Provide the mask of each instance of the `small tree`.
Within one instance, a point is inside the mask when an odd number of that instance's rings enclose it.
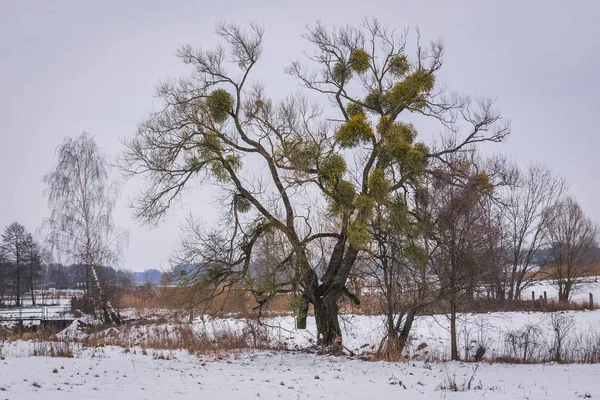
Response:
[[[34,305],[36,304],[35,291],[38,282],[42,274],[42,260],[43,256],[41,247],[33,238],[32,234],[28,234],[26,239],[25,248],[25,261],[26,269],[25,274],[27,287],[30,292],[32,303]]]
[[[16,305],[19,306],[22,304],[22,288],[25,276],[25,272],[27,256],[28,242],[30,236],[26,231],[25,227],[17,222],[14,222],[7,227],[2,235],[2,251],[7,259],[11,274],[14,278],[13,293],[16,293]]]
[[[490,235],[495,234],[489,229],[482,204],[482,198],[491,195],[493,188],[489,175],[477,170],[477,166],[466,156],[450,157],[446,170],[439,170],[438,174],[432,181],[427,202],[430,207],[430,226],[427,230],[432,242],[431,257],[432,272],[437,276],[440,298],[447,301],[449,305],[450,333],[451,337],[451,360],[459,360],[456,323],[457,314],[464,303],[473,299],[474,293],[483,276],[485,260],[489,249]]]
[[[4,247],[0,246],[0,305],[4,305],[5,300],[5,296],[7,292],[9,280],[9,274],[11,266],[5,253]]]
[[[550,275],[558,289],[559,301],[569,302],[571,294],[589,272],[594,260],[593,253],[597,246],[598,236],[598,227],[591,219],[586,216],[576,200],[571,197],[568,198],[548,211],[550,222],[547,227],[547,235],[550,245],[550,254],[547,262]]]
[[[45,222],[47,233],[47,239],[52,248],[73,262],[79,262],[88,266],[92,276],[92,282],[102,308],[104,318],[107,323],[119,323],[120,319],[112,305],[101,283],[99,271],[101,267],[115,262],[126,237],[125,233],[117,230],[112,220],[112,211],[117,192],[115,186],[110,184],[105,157],[100,152],[93,138],[83,132],[77,139],[66,138],[57,151],[58,163],[46,177],[48,203],[51,209],[51,215]]]
[[[509,254],[506,275],[507,282],[506,286],[508,299],[519,299],[522,293],[532,282],[535,277],[534,271],[539,265],[540,251],[545,244],[545,234],[552,218],[555,214],[552,210],[557,207],[566,194],[567,185],[565,180],[553,174],[548,168],[537,165],[530,165],[526,171],[522,172],[515,168],[516,180],[512,185],[507,186],[501,195],[503,223]]]

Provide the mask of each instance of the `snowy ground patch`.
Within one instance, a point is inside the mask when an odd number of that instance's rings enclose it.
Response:
[[[234,358],[208,362],[202,358],[181,354],[167,360],[157,359],[151,355],[125,353],[116,347],[97,350],[94,357],[76,358],[8,358],[0,362],[0,369],[11,372],[0,374],[0,389],[3,398],[42,398],[50,400],[87,399],[164,399],[169,398],[192,399],[247,399],[252,398],[275,399],[381,399],[385,398],[424,399],[436,398],[459,399],[574,399],[600,396],[600,382],[595,378],[600,372],[595,365],[530,365],[480,364],[475,372],[475,364],[461,363],[430,364],[423,362],[397,363],[372,362],[289,352],[262,352],[246,353]],[[463,392],[455,392],[445,389],[450,381],[455,381],[458,389],[465,389],[470,381],[470,389]]]

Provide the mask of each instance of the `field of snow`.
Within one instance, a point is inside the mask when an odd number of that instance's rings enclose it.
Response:
[[[526,365],[410,362],[400,363],[370,362],[300,353],[270,352],[266,351],[247,353],[217,361],[207,360],[180,352],[170,352],[169,359],[157,359],[156,353],[150,352],[146,355],[126,353],[120,348],[108,347],[89,351],[78,358],[8,357],[0,363],[0,397],[10,399],[115,399],[247,399],[252,398],[275,399],[420,399],[442,398],[451,399],[574,399],[600,396],[599,368],[595,365]],[[470,381],[470,391],[454,392],[446,389],[451,381],[455,381],[458,389],[467,388]]]
[[[561,399],[595,398],[600,396],[599,364],[524,364],[443,362],[449,358],[449,320],[442,315],[420,317],[416,321],[411,340],[407,347],[408,361],[397,363],[363,361],[377,348],[384,333],[384,319],[380,316],[347,315],[342,317],[345,346],[354,352],[354,357],[334,357],[314,355],[303,350],[314,347],[316,331],[314,319],[309,317],[307,330],[295,330],[293,317],[265,318],[259,326],[255,320],[198,317],[190,324],[167,323],[158,321],[86,334],[73,325],[57,336],[62,340],[53,344],[31,340],[0,343],[0,399],[157,399],[174,398],[245,399],[249,398],[328,399],[377,399],[381,398],[424,399],[436,398],[459,399]],[[564,333],[563,344],[566,358],[579,356],[577,352],[594,350],[600,354],[600,310],[551,313],[517,312],[474,314],[460,314],[458,321],[459,350],[463,359],[471,359],[479,345],[486,349],[484,361],[509,355],[521,358],[519,335],[529,329],[535,333],[528,344],[530,354],[551,354],[556,345],[555,329],[558,320]],[[193,355],[184,350],[147,349],[152,338],[176,337],[181,327],[213,337],[223,332],[241,332],[249,337],[258,332],[271,343],[288,351],[249,350],[207,355]],[[76,341],[95,336],[118,337],[124,347],[109,346],[85,347]],[[48,345],[72,350],[73,358],[33,356],[48,353]]]

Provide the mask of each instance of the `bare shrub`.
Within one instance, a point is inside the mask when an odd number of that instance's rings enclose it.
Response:
[[[479,345],[474,355],[474,361],[478,362],[482,361],[484,357],[486,352],[486,348],[482,345]]]
[[[446,369],[444,379],[436,388],[436,390],[446,391],[461,392],[467,391],[472,389],[472,384],[475,378],[476,373],[479,367],[477,364],[472,370],[472,373],[469,375],[465,374],[462,381],[458,382],[457,383],[456,372],[450,374]]]
[[[536,341],[541,336],[541,330],[535,325],[528,324],[521,329],[508,332],[505,336],[505,343],[508,350],[504,356],[505,360],[512,360],[516,362],[521,362],[526,363],[531,362],[540,361],[539,356],[540,343]]]
[[[554,341],[551,350],[554,362],[562,362],[563,352],[565,346],[568,339],[568,336],[574,326],[574,322],[573,317],[562,313],[552,313],[550,320],[552,329],[554,336]]]
[[[584,363],[591,364],[600,363],[600,334],[591,328],[586,334],[576,335],[578,334],[569,335],[567,342],[563,341],[560,357],[560,362],[567,363]]]

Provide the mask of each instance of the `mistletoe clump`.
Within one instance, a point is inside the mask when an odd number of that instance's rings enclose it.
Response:
[[[390,58],[389,64],[389,72],[397,77],[401,77],[405,75],[408,71],[410,67],[409,63],[405,55],[397,55]]]
[[[368,108],[373,110],[377,110],[377,111],[381,109],[381,98],[382,94],[381,90],[377,89],[375,89],[367,95],[364,101],[364,103]]]
[[[375,199],[380,202],[384,202],[387,198],[389,194],[390,188],[390,183],[388,179],[386,179],[385,174],[383,169],[378,168],[373,170],[369,179],[368,183],[370,195]]]
[[[332,77],[334,81],[340,85],[342,85],[350,79],[351,75],[351,71],[345,63],[341,62],[337,62],[334,66],[331,72]]]
[[[374,134],[371,126],[364,114],[359,114],[353,116],[340,127],[336,134],[336,138],[344,149],[354,147],[360,142],[370,140]]]
[[[371,233],[369,231],[367,223],[359,219],[357,219],[351,223],[348,229],[348,240],[351,246],[357,249],[362,250],[368,250],[368,245],[372,237]]]
[[[234,199],[236,210],[240,213],[245,213],[251,210],[252,206],[252,203],[247,199],[241,195],[237,194],[239,195],[235,195]]]
[[[346,107],[346,112],[349,118],[359,115],[364,114],[364,112],[363,108],[360,104],[352,102]]]
[[[356,49],[351,52],[349,62],[353,70],[359,73],[362,73],[368,70],[370,66],[370,57],[368,53],[363,49]]]
[[[215,89],[207,98],[206,103],[208,107],[210,114],[214,121],[218,123],[222,123],[226,120],[228,116],[232,111],[234,103],[233,97],[226,90],[222,89]]]
[[[402,108],[412,106],[417,108],[421,108],[425,106],[426,97],[431,91],[435,84],[435,77],[433,74],[423,70],[419,70],[407,76],[403,81],[396,83],[388,93],[386,93],[383,103],[388,107],[393,108]]]
[[[351,182],[344,180],[340,180],[332,189],[330,197],[332,201],[331,206],[332,211],[337,214],[347,214],[351,212],[354,206],[354,201],[356,197],[356,191],[354,186]]]
[[[333,154],[324,159],[320,166],[318,174],[320,179],[325,186],[334,186],[343,176],[346,171],[346,163],[344,159],[341,155],[337,154]]]

